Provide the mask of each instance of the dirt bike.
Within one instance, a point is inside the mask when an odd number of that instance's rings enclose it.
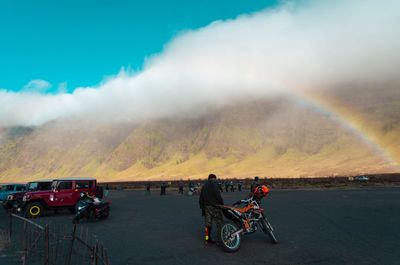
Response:
[[[265,216],[263,208],[260,207],[260,198],[257,200],[253,194],[249,199],[242,200],[235,203],[234,206],[230,206],[222,205],[218,206],[222,211],[224,215],[229,221],[224,221],[219,230],[218,234],[220,245],[224,251],[230,252],[234,252],[238,251],[241,245],[242,235],[256,232],[260,228],[264,233],[268,235],[272,243],[276,244],[278,242],[274,234],[274,229]],[[240,204],[244,204],[243,208],[234,207]]]

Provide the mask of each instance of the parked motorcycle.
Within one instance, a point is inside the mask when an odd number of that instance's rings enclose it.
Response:
[[[190,187],[187,193],[189,195],[187,196],[192,196],[198,193],[198,187],[196,186],[194,187]]]
[[[256,232],[260,228],[264,233],[268,235],[272,243],[276,243],[278,242],[274,234],[274,229],[267,219],[264,213],[264,209],[260,205],[260,200],[269,194],[269,189],[263,185],[255,188],[255,189],[250,198],[236,202],[233,207],[224,205],[218,206],[222,211],[224,215],[228,220],[223,223],[220,228],[218,234],[221,248],[228,252],[235,252],[239,250],[242,239],[242,235]],[[234,207],[243,203],[245,207]]]
[[[86,193],[81,193],[81,198],[77,204],[76,210],[76,214],[72,221],[75,224],[79,222],[80,220],[85,219],[88,221],[91,221],[97,219],[106,219],[109,215],[110,207],[110,203],[99,200],[97,197],[91,197]]]
[[[192,196],[197,194],[200,190],[200,188],[201,184],[199,183],[195,184],[193,184],[189,185],[188,196]]]

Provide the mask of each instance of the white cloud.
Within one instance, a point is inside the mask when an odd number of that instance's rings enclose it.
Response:
[[[44,92],[48,89],[52,87],[51,83],[47,82],[49,81],[38,79],[37,79],[29,81],[23,88],[24,93],[25,92],[32,93],[40,93]]]
[[[302,1],[297,4],[285,4],[275,10],[265,10],[254,14],[241,16],[233,20],[217,21],[203,28],[182,33],[170,42],[162,53],[155,55],[146,61],[143,71],[133,74],[122,72],[114,78],[109,79],[98,87],[77,88],[72,94],[43,95],[28,93],[14,93],[0,90],[0,126],[21,125],[39,125],[54,119],[67,118],[86,118],[94,121],[99,120],[109,121],[122,120],[139,121],[143,119],[181,115],[197,115],[211,106],[220,106],[232,101],[258,97],[272,96],[276,93],[299,93],[306,88],[330,87],[342,82],[362,82],[381,81],[397,79],[400,62],[400,2],[393,0],[382,1],[362,0],[339,0],[335,1]]]
[[[63,83],[59,83],[57,88],[57,92],[60,94],[67,93],[68,91],[68,83],[66,82],[61,82]]]

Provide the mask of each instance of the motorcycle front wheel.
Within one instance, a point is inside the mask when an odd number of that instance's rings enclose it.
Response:
[[[265,217],[264,218],[260,220],[260,222],[263,232],[269,236],[272,243],[276,244],[278,241],[275,236],[273,232],[273,229],[271,225]]]
[[[234,224],[230,222],[224,222],[221,226],[219,230],[219,239],[220,245],[224,251],[229,252],[235,252],[239,250],[241,243],[241,234],[239,233],[235,235],[232,235],[239,230],[237,226],[237,225]]]

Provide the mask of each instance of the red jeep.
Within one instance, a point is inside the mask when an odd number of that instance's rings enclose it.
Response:
[[[92,178],[67,178],[65,179],[57,179],[52,182],[52,189],[48,191],[40,191],[26,192],[23,198],[23,208],[27,217],[38,217],[42,215],[45,208],[56,210],[64,208],[68,208],[71,212],[75,212],[76,206],[80,198],[80,193],[87,192],[91,196],[95,195],[100,197],[96,179]]]

